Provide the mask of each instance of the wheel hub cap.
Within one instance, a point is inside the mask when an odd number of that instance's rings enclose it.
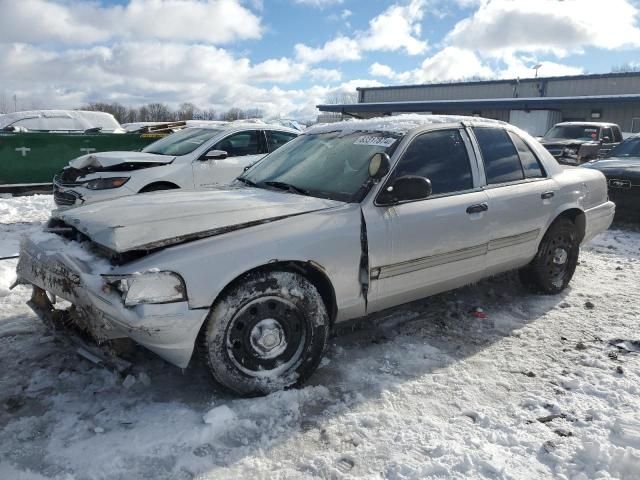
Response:
[[[268,318],[260,321],[252,328],[250,335],[250,342],[257,356],[263,358],[273,358],[283,353],[287,349],[287,344],[282,327],[278,321],[274,319]]]
[[[568,254],[566,250],[562,248],[556,248],[554,252],[553,260],[554,264],[559,265],[563,265],[567,262],[568,256]]]

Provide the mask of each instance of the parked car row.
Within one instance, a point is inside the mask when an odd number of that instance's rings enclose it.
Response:
[[[602,122],[563,122],[555,125],[542,137],[541,142],[560,163],[571,165],[578,165],[588,161],[607,156],[610,151],[622,142],[623,138],[619,125]]]
[[[197,350],[219,383],[240,394],[262,394],[304,382],[320,363],[332,326],[516,268],[526,286],[548,295],[560,292],[569,284],[578,262],[579,246],[609,227],[616,207],[608,200],[606,178],[593,168],[564,168],[533,137],[506,123],[478,118],[410,115],[316,126],[287,142],[296,132],[262,126],[183,130],[148,147],[141,153],[88,155],[72,162],[71,168],[56,180],[58,201],[69,193],[83,205],[55,211],[45,231],[24,239],[17,271],[19,283],[33,285],[32,307],[49,325],[70,325],[100,343],[128,337],[178,367],[186,368]],[[93,202],[104,192],[137,193],[160,179],[179,187],[203,186],[211,188],[146,194]],[[225,172],[225,178],[239,177],[229,185],[221,185],[209,172]],[[50,297],[61,297],[73,305],[65,311],[57,310]]]
[[[113,152],[91,153],[72,160],[67,168],[54,177],[54,200],[59,207],[75,206],[118,197],[160,190],[206,188],[230,182],[251,165],[297,136],[299,131],[274,125],[250,123],[245,124],[233,122],[183,129],[157,141],[137,152]]]

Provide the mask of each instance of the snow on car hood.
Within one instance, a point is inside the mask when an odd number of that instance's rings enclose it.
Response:
[[[108,201],[83,206],[70,210],[54,212],[53,217],[61,220],[88,236],[92,241],[118,253],[134,250],[153,249],[215,235],[293,216],[340,206],[342,202],[262,189],[245,187],[228,187],[207,191],[172,191],[123,197]]]
[[[69,162],[70,166],[76,169],[81,169],[89,167],[100,168],[109,168],[124,163],[152,163],[156,164],[161,163],[171,163],[176,157],[142,152],[114,151],[112,152],[107,152],[93,153],[81,156]]]

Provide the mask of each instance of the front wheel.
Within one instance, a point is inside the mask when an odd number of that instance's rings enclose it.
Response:
[[[323,299],[314,285],[303,275],[287,271],[271,271],[251,274],[233,287],[217,301],[208,317],[201,341],[201,351],[216,381],[237,393],[244,395],[261,395],[302,383],[312,374],[319,364],[327,342],[329,327],[329,319]]]
[[[562,291],[567,287],[573,276],[578,262],[580,240],[578,230],[574,223],[567,218],[559,218],[549,227],[542,240],[536,255],[529,265],[520,270],[520,277],[523,283],[534,290],[547,294],[556,294]]]

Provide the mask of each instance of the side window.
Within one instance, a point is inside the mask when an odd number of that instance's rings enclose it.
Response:
[[[523,171],[518,154],[506,131],[500,128],[491,128],[479,127],[473,129],[478,142],[484,163],[485,173],[488,184],[497,184],[507,182],[516,181],[524,179]]]
[[[624,141],[620,130],[618,127],[613,127],[613,131],[614,137],[613,141],[617,143]]]
[[[268,142],[269,152],[273,152],[274,151],[286,143],[295,138],[297,135],[291,133],[276,131],[267,130],[266,133]]]
[[[262,152],[259,141],[259,131],[253,130],[236,133],[222,140],[215,145],[212,149],[222,150],[226,151],[229,157],[252,155],[256,155]]]
[[[473,183],[469,158],[466,147],[458,130],[443,130],[423,134],[415,139],[410,145],[399,162],[394,173],[395,178],[406,175],[414,175],[428,178],[431,182],[434,195],[473,189]]]
[[[606,137],[610,138],[609,139],[607,142],[607,143],[614,142],[613,137],[612,129],[610,128],[603,128],[602,131],[602,135],[601,139],[605,140],[603,139]]]
[[[517,150],[524,172],[525,178],[538,178],[547,176],[543,172],[543,170],[536,156],[527,144],[516,134],[512,132],[508,132],[510,137]]]

